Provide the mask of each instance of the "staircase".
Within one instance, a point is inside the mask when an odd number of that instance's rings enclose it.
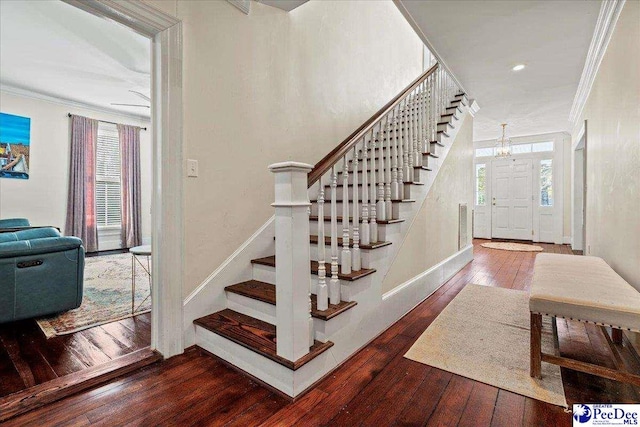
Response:
[[[295,397],[336,367],[407,311],[406,306],[384,310],[381,284],[448,151],[467,109],[468,101],[447,72],[436,64],[417,79],[315,166],[290,162],[270,166],[276,180],[275,227],[271,252],[262,257],[251,259],[251,279],[225,286],[226,308],[195,320],[195,344],[288,395]],[[427,295],[416,296],[409,309]]]

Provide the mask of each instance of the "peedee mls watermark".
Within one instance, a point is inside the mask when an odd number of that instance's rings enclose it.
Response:
[[[633,426],[640,426],[640,404],[573,404],[573,426]]]

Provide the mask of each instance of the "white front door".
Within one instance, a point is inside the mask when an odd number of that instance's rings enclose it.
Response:
[[[504,160],[493,160],[492,165],[492,238],[527,240],[532,240],[532,159],[506,159]]]

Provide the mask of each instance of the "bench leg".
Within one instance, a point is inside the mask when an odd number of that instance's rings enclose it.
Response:
[[[611,328],[612,341],[616,344],[622,344],[623,338],[623,331],[620,329]]]
[[[531,313],[531,320],[530,325],[531,329],[530,346],[530,376],[534,378],[541,378],[541,356],[542,350],[541,345],[542,323],[542,315],[534,313]]]

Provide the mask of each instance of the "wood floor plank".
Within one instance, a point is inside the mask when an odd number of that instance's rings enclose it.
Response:
[[[525,397],[505,390],[500,390],[497,399],[492,419],[490,425],[493,427],[509,427],[522,426],[524,414],[525,402]]]
[[[396,426],[406,426],[406,427],[426,424],[439,402],[453,375],[452,373],[433,368],[428,375],[415,392],[408,403],[400,414],[396,421]]]
[[[456,426],[460,420],[473,386],[473,381],[457,375],[453,375],[451,379],[426,425],[435,427]]]
[[[475,382],[472,389],[464,410],[458,424],[459,427],[472,427],[489,426],[491,422],[498,395],[499,389],[495,387],[486,384]]]

